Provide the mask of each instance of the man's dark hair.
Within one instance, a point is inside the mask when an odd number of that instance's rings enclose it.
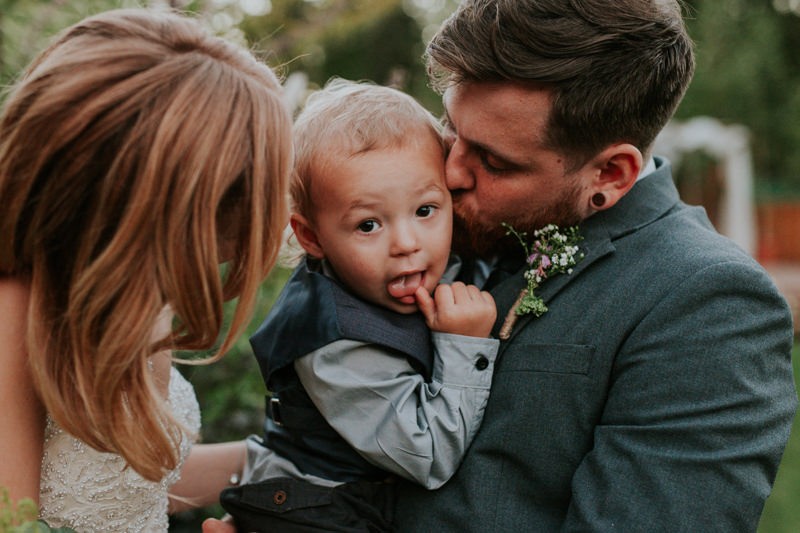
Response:
[[[676,0],[465,0],[444,23],[427,47],[428,70],[435,89],[442,91],[450,85],[465,82],[512,81],[552,90],[554,99],[546,135],[548,146],[566,156],[572,165],[578,166],[610,144],[627,141],[646,153],[657,135],[673,115],[693,75],[694,61],[692,46],[681,15],[681,8]]]

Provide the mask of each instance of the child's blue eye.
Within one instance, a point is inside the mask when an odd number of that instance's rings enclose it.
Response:
[[[360,223],[357,228],[360,231],[364,233],[370,233],[378,229],[379,226],[376,220],[367,220]]]
[[[436,208],[431,205],[424,205],[417,209],[416,215],[420,217],[426,218],[432,215]]]

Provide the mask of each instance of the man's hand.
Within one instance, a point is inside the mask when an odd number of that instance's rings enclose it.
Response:
[[[496,320],[496,306],[492,297],[487,291],[482,291],[473,285],[466,285],[461,282],[455,282],[451,285],[440,285],[435,289],[433,297],[423,287],[419,287],[415,294],[416,300],[429,328],[434,331],[478,337],[488,337]]]

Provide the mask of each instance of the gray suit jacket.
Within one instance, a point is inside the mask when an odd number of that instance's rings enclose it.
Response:
[[[640,181],[617,205],[586,220],[582,226],[584,257],[572,274],[549,279],[537,290],[550,308],[541,318],[522,317],[508,341],[502,342],[484,422],[456,475],[442,488],[432,493],[405,483],[401,488],[396,521],[400,532],[631,531],[739,532],[755,530],[786,444],[797,401],[790,359],[792,332],[790,311],[766,272],[746,253],[714,231],[703,210],[680,202],[667,162],[659,159],[656,173]],[[521,271],[495,288],[499,326],[524,284]]]

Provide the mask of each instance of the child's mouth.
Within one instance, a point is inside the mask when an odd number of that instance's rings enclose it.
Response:
[[[387,290],[392,297],[405,304],[414,304],[416,301],[414,294],[418,287],[422,285],[424,277],[424,271],[420,271],[400,276],[390,281],[387,286]]]

